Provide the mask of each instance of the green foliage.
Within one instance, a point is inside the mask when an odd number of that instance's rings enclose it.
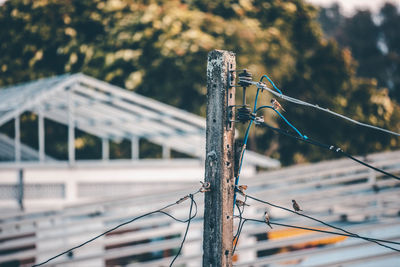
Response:
[[[161,1],[97,0],[10,0],[0,7],[0,25],[7,29],[0,32],[0,86],[8,85],[67,72],[82,72],[108,82],[204,116],[206,99],[205,78],[207,53],[214,48],[236,51],[239,68],[249,68],[256,78],[267,72],[285,93],[301,99],[322,105],[357,119],[399,131],[399,108],[389,98],[386,91],[378,88],[375,81],[355,77],[356,64],[348,50],[339,48],[334,41],[325,41],[316,20],[317,9],[301,0],[282,1],[278,0],[212,0]],[[378,133],[364,130],[316,111],[284,103],[286,115],[301,131],[324,142],[340,145],[353,153],[365,153],[397,146],[398,140]],[[285,164],[320,160],[331,156],[323,151],[282,137],[277,137],[266,130],[252,131],[249,147],[263,153],[277,157]],[[129,156],[128,146],[125,141],[120,144],[111,144],[111,154],[117,158]],[[389,25],[397,17],[387,8],[386,30],[391,42],[398,44],[396,35]],[[268,122],[283,127],[288,127],[270,111],[263,114]],[[81,141],[99,147],[99,141],[89,136],[78,135]],[[79,152],[84,159],[99,149],[81,147]],[[267,104],[270,96],[266,94],[260,98],[260,103]],[[65,146],[52,146],[58,154],[65,150]],[[149,149],[150,153],[160,155],[159,149]],[[249,93],[249,101],[255,94],[254,90]]]

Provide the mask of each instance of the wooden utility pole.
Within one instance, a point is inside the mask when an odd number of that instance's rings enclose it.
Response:
[[[206,138],[206,148],[205,181],[210,183],[211,187],[211,191],[205,193],[204,225],[203,244],[203,266],[211,267],[226,266],[232,266],[233,220],[234,173],[234,132],[235,134],[234,122],[229,122],[234,120],[234,109],[228,107],[235,104],[235,87],[229,86],[234,80],[236,65],[234,52],[215,50],[208,53],[207,76],[207,115]]]

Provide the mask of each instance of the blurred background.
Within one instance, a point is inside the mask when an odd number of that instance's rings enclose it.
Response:
[[[204,176],[207,54],[215,48],[236,52],[237,69],[248,69],[256,80],[266,73],[285,94],[329,109],[359,121],[400,133],[400,1],[260,0],[0,0],[0,266],[31,266],[95,236],[119,224],[168,204],[198,189]],[[399,181],[316,147],[301,143],[263,128],[253,128],[250,133],[241,181],[249,186],[248,193],[289,208],[295,198],[307,214],[364,235],[399,242]],[[400,266],[398,252],[389,251],[363,240],[318,234],[281,227],[266,231],[266,226],[249,222],[244,229],[233,261],[239,266]],[[58,258],[52,266],[167,266],[178,252],[186,225],[177,223],[158,214],[107,234],[95,242]],[[326,144],[333,144],[379,168],[398,175],[400,171],[400,139],[395,136],[359,126],[322,112],[281,101],[287,118],[304,134]],[[201,266],[203,196],[197,197],[199,212],[192,224],[177,266]],[[320,225],[268,206],[272,221],[328,230]],[[261,219],[267,206],[250,200],[245,215]],[[288,125],[272,112],[265,110],[264,117],[268,124],[289,130]],[[168,211],[181,219],[188,215],[189,201]],[[253,103],[256,87],[247,90],[247,103]],[[269,104],[271,95],[263,93],[258,104]],[[237,124],[237,138],[243,138],[245,125]],[[241,90],[237,90],[236,98],[241,99]]]
[[[224,49],[236,52],[239,68],[248,68],[256,79],[267,73],[284,93],[331,109],[360,121],[395,130],[400,129],[400,75],[400,44],[398,31],[400,20],[399,1],[342,1],[345,8],[330,1],[310,1],[324,7],[313,5],[306,1],[213,1],[127,1],[121,0],[99,1],[52,1],[48,0],[28,1],[4,1],[0,8],[0,55],[0,87],[60,74],[82,72],[88,75],[205,117],[206,90],[205,85],[206,55],[211,49]],[[324,114],[292,105],[286,107],[288,119],[306,134],[326,143],[333,143],[354,154],[365,154],[399,147],[399,140],[388,135],[358,127]],[[283,165],[321,160],[335,156],[306,145],[296,144],[292,140],[259,129],[251,133],[248,148],[280,160]],[[49,133],[48,141],[56,146],[49,147],[49,155],[55,158],[65,158],[67,144],[49,132],[58,132],[57,126],[50,123],[45,130]],[[92,158],[94,152],[99,150],[99,142],[89,136],[82,136],[83,141],[77,148],[77,157]],[[36,136],[28,134],[29,130],[22,130],[21,137],[24,142],[34,148],[38,146]],[[35,115],[25,114],[21,119],[22,128],[26,129],[35,124]],[[110,157],[126,157],[126,151],[113,144]],[[269,123],[287,127],[268,111],[264,116]],[[13,127],[10,123],[0,126],[0,132],[12,136]],[[153,150],[149,149],[150,156],[157,156]],[[254,89],[248,97],[254,97]],[[261,98],[264,103],[270,100]]]

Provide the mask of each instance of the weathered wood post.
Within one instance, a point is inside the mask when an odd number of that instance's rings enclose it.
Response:
[[[229,86],[234,79],[235,72],[231,71],[236,69],[235,54],[231,52],[219,50],[215,50],[208,53],[207,76],[207,109],[205,181],[210,183],[211,187],[211,191],[205,193],[204,227],[203,240],[203,266],[232,266],[233,221],[234,170],[234,132],[235,134],[234,122],[229,122],[234,120],[234,109],[228,107],[235,104],[235,87]]]

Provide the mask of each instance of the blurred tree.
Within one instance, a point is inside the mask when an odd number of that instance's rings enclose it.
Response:
[[[358,62],[357,75],[363,77],[373,77],[377,79],[379,86],[385,86],[385,82],[384,75],[382,71],[385,67],[383,60],[383,52],[378,48],[378,44],[380,41],[381,35],[378,26],[374,23],[372,15],[368,9],[364,11],[358,11],[353,17],[346,19],[343,25],[343,30],[336,36],[339,43],[344,44],[350,48],[353,56]]]
[[[345,21],[345,17],[344,16],[341,12],[340,5],[337,3],[333,3],[330,7],[326,7],[320,8],[320,10],[318,16],[318,20],[320,23],[325,36],[332,38],[330,37],[336,38],[339,33],[340,35],[340,30],[343,29],[343,25]]]
[[[78,53],[80,44],[93,44],[104,38],[104,27],[99,16],[95,16],[97,1],[88,0],[78,1],[62,1],[50,0],[28,1],[16,0],[5,2],[0,8],[0,24],[4,30],[0,31],[0,52],[2,56],[0,60],[0,85],[6,85],[64,73],[70,71],[74,72],[78,71],[82,60],[81,53]]]
[[[382,19],[382,23],[380,25],[380,29],[383,35],[383,40],[385,47],[386,51],[385,56],[385,66],[384,70],[386,73],[386,85],[391,91],[394,97],[400,102],[400,37],[399,33],[400,25],[400,11],[394,5],[390,3],[386,3],[381,9],[380,14]]]
[[[353,57],[358,61],[357,76],[373,78],[378,79],[378,86],[388,88],[391,96],[400,103],[400,38],[398,32],[400,25],[400,12],[394,4],[390,3],[386,3],[381,9],[378,15],[374,15],[368,10],[359,10],[352,16],[347,18],[341,13],[339,4],[335,4],[330,7],[322,8],[319,13],[319,20],[326,36],[335,38],[342,47],[347,47],[351,50]]]
[[[286,93],[307,101],[315,102],[363,121],[398,130],[400,112],[383,90],[379,90],[373,80],[363,80],[355,77],[356,64],[348,50],[342,50],[332,41],[324,40],[316,19],[317,9],[301,0],[282,1],[278,0],[218,0],[208,1],[188,0],[184,1],[136,0],[71,0],[67,1],[53,0],[10,0],[0,7],[0,24],[8,30],[0,32],[0,69],[0,86],[67,72],[82,72],[100,79],[201,115],[205,115],[206,92],[205,87],[206,57],[211,49],[225,49],[237,52],[238,66],[250,68],[256,78],[267,72]],[[308,135],[319,138],[324,142],[335,143],[355,153],[367,153],[399,144],[388,136],[367,132],[315,111],[287,104],[287,118]],[[270,132],[259,130],[252,132],[249,147],[281,159],[285,165],[310,160],[314,161],[332,157],[324,151],[296,143],[283,137],[274,137]],[[265,112],[266,120],[282,127],[286,127],[272,112]],[[124,156],[128,153],[113,145],[113,154]],[[87,143],[98,144],[98,140],[89,141],[90,137],[79,136]],[[269,103],[269,96],[260,98],[261,103]],[[81,147],[82,157],[86,157],[83,151],[96,151]],[[256,90],[250,90],[249,98],[254,97]],[[368,14],[359,18],[368,21]],[[375,33],[370,33],[371,38],[376,38]]]

